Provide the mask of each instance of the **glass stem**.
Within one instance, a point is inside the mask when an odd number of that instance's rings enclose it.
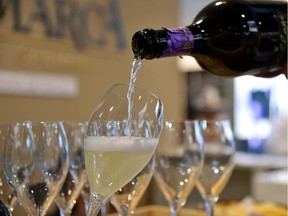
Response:
[[[83,196],[82,196],[84,204],[85,210],[85,212],[88,216],[87,212],[88,214],[89,204],[89,199],[88,199]]]
[[[106,203],[104,204],[102,204],[101,209],[101,216],[106,216],[107,214],[107,210]]]
[[[123,204],[123,205],[120,206],[120,216],[130,216],[129,210],[128,206]]]
[[[99,213],[104,200],[104,197],[100,195],[93,193],[91,193],[87,216],[97,216],[98,212]]]
[[[214,208],[213,207],[213,203],[211,203],[208,201],[206,201],[205,204],[205,210],[207,214],[207,216],[213,216],[214,215],[213,212]]]
[[[172,210],[171,212],[171,216],[180,216],[180,211]]]
[[[171,216],[180,216],[181,207],[179,207],[175,204],[171,204],[170,207]]]
[[[70,216],[72,212],[72,210],[68,208],[69,209],[65,209],[59,208],[60,212],[60,216]]]

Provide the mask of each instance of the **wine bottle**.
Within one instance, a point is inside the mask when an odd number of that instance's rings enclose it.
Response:
[[[1,200],[0,198],[0,216],[11,216],[8,210],[4,204]]]
[[[205,70],[218,76],[223,76],[234,77],[242,75],[251,75],[267,77],[275,76],[283,73],[287,76],[287,0],[283,1],[260,0],[254,1],[246,0],[219,0],[211,3],[198,13],[191,25],[177,28],[163,28],[158,30],[154,30],[149,28],[135,33],[132,39],[132,49],[136,57],[142,59],[152,59],[173,56],[189,55],[194,57],[201,67]]]

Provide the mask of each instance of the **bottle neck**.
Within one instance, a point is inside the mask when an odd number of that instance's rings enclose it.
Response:
[[[167,49],[163,50],[161,57],[166,57],[179,55],[183,55],[191,53],[194,47],[194,37],[191,31],[186,27],[181,27],[183,28],[175,28],[171,29],[163,28],[163,31],[165,31],[168,37],[167,44]]]
[[[145,29],[135,33],[132,39],[132,48],[134,53],[137,58],[153,59],[156,58],[174,56],[185,55],[189,55],[192,51],[194,47],[194,38],[192,32],[186,27],[181,28],[170,28],[172,29],[165,28],[159,29],[161,30]]]

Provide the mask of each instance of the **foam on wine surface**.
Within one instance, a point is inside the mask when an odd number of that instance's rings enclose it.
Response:
[[[147,151],[154,151],[157,143],[158,139],[154,138],[148,139],[149,138],[137,137],[127,137],[123,136],[117,137],[101,136],[95,137],[97,136],[90,136],[85,139],[85,150],[94,151],[132,151],[136,152]]]

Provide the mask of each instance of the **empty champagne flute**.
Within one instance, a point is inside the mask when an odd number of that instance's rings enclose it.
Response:
[[[84,144],[84,136],[87,125],[87,123],[85,122],[68,121],[63,123],[67,138],[69,149],[69,169],[64,183],[56,197],[55,200],[56,203],[59,208],[61,216],[68,216],[72,214],[72,210],[81,191],[86,181],[85,169],[84,158],[84,150],[83,152]]]
[[[187,199],[194,187],[199,176],[203,163],[203,140],[201,134],[199,123],[198,121],[166,121],[162,131],[158,146],[156,152],[156,164],[155,166],[154,177],[158,186],[163,194],[169,205],[171,214],[173,216],[179,216],[182,208],[185,204]]]
[[[163,108],[161,100],[153,94],[141,88],[135,87],[132,94],[128,94],[129,84],[114,84],[98,104],[89,121],[84,142],[85,162],[86,171],[91,191],[90,196],[90,202],[88,212],[88,216],[96,216],[104,202],[114,193],[126,184],[143,169],[150,160],[156,148],[159,138],[162,124]]]
[[[153,156],[149,162],[143,169],[140,173],[139,173],[129,182],[123,187],[113,194],[110,199],[113,205],[119,214],[121,216],[133,216],[137,205],[141,199],[149,184],[153,175],[155,162],[155,157]]]
[[[37,123],[25,122],[21,123],[17,122],[10,124],[7,130],[7,139],[5,147],[4,164],[5,173],[9,183],[22,206],[23,206],[28,215],[33,216],[38,215],[40,216],[45,215],[48,209],[53,202],[55,197],[58,193],[66,177],[68,169],[68,146],[65,132],[61,122],[41,122]]]
[[[4,171],[4,147],[6,143],[6,133],[9,123],[0,123],[0,199],[12,215],[12,213],[16,205],[18,205],[17,199],[14,195],[12,190],[8,184],[6,180],[5,174]]]
[[[204,152],[205,156],[203,168],[202,168],[199,180],[197,182],[197,187],[202,197],[205,202],[205,209],[208,216],[213,216],[213,207],[218,200],[220,194],[226,185],[234,167],[234,162],[235,144],[230,122],[229,120],[202,120],[200,122],[202,134],[204,142]]]

